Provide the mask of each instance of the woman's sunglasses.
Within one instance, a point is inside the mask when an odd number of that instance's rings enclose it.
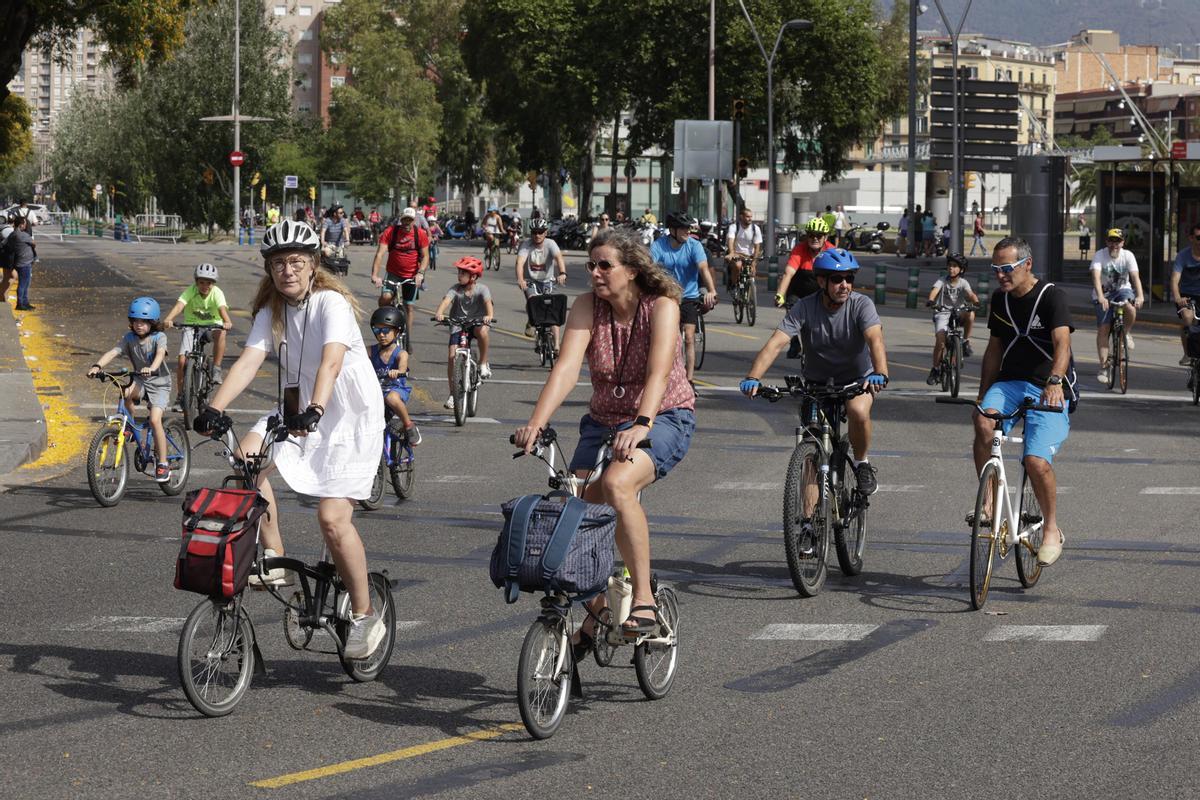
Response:
[[[614,268],[617,265],[607,260],[600,260],[598,261],[590,260],[586,262],[586,267],[588,272],[592,272],[599,268],[602,272],[607,272]]]
[[[1027,257],[1008,264],[996,265],[994,264],[990,266],[994,272],[1000,274],[1010,274],[1017,268],[1026,263],[1030,259]]]

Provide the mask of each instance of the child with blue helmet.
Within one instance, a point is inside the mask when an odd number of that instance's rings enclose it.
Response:
[[[122,355],[128,357],[134,370],[133,381],[126,393],[126,400],[132,405],[145,396],[149,409],[149,418],[153,433],[156,457],[155,480],[161,483],[170,482],[170,468],[166,459],[167,445],[162,416],[169,406],[172,387],[172,378],[166,362],[168,351],[167,338],[160,325],[160,306],[154,298],[144,296],[133,299],[128,310],[129,332],[124,335],[115,347],[103,354],[88,372],[89,377],[96,375],[112,360]]]

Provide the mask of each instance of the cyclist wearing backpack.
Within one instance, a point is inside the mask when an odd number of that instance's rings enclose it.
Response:
[[[993,250],[991,266],[999,287],[991,297],[988,327],[991,334],[983,359],[977,403],[986,411],[1010,414],[1029,398],[1042,405],[1062,408],[1058,413],[1030,411],[1025,417],[1023,463],[1044,516],[1043,540],[1037,555],[1039,565],[1048,566],[1060,557],[1064,538],[1056,520],[1056,481],[1051,462],[1069,434],[1069,407],[1077,398],[1076,379],[1069,335],[1073,330],[1066,292],[1054,285],[1040,281],[1034,274],[1030,245],[1021,237],[1003,237]],[[973,451],[977,474],[990,458],[995,422],[975,413]],[[1006,432],[1016,421],[1004,422]],[[990,517],[993,509],[985,507],[984,513]],[[973,512],[967,519],[973,523]]]
[[[413,225],[417,216],[414,208],[409,207],[402,211],[398,223],[389,226],[380,237],[379,244],[372,264],[371,281],[381,291],[378,303],[380,307],[393,305],[397,286],[401,291],[401,300],[405,308],[408,331],[412,331],[414,307],[424,282],[424,273],[429,263],[429,234]],[[386,258],[387,280],[380,276],[380,268]],[[399,283],[403,281],[414,279],[414,283]]]

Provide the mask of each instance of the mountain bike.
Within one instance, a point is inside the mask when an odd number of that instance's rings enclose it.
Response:
[[[391,305],[400,310],[405,323],[400,329],[399,335],[402,348],[411,355],[413,351],[408,322],[409,318],[406,305],[404,303],[404,291],[407,286],[413,286],[414,300],[419,295],[418,282],[417,278],[400,278],[389,275],[384,281],[384,288],[392,295]]]
[[[669,691],[677,673],[679,612],[676,593],[652,575],[651,584],[657,607],[658,630],[627,640],[621,628],[629,614],[632,589],[627,570],[618,568],[608,580],[607,605],[596,615],[585,604],[596,595],[574,596],[549,590],[541,600],[541,612],[524,637],[518,667],[518,701],[522,720],[531,736],[540,740],[553,736],[563,720],[570,696],[583,697],[571,640],[574,624],[571,611],[574,603],[582,603],[586,614],[596,622],[594,658],[600,666],[609,666],[616,649],[631,643],[634,647],[633,663],[640,689],[649,700],[662,699]],[[553,428],[544,429],[531,453],[548,466],[550,489],[582,497],[586,487],[598,481],[612,457],[611,445],[614,432],[610,432],[599,451],[593,467],[584,478],[571,474]],[[650,447],[646,439],[638,447]]]
[[[1108,360],[1108,390],[1119,388],[1122,394],[1127,393],[1128,383],[1128,339],[1125,322],[1125,302],[1117,303],[1112,303],[1113,313],[1110,335],[1110,352]]]
[[[394,584],[386,571],[368,573],[370,602],[385,624],[385,635],[374,652],[365,659],[351,659],[344,656],[344,644],[349,634],[351,611],[350,597],[329,556],[327,545],[314,566],[286,556],[257,559],[252,572],[261,578],[274,569],[288,569],[297,576],[300,585],[286,598],[267,580],[261,586],[285,607],[282,617],[284,637],[291,648],[298,650],[309,650],[315,631],[326,632],[336,649],[317,651],[337,655],[346,674],[356,682],[369,682],[378,677],[390,659],[395,644],[396,614],[392,591]],[[230,600],[204,598],[191,612],[184,622],[177,651],[177,666],[181,685],[191,705],[207,717],[229,715],[245,695],[255,671],[265,674],[264,661],[257,642],[255,629],[244,601],[245,589]],[[270,417],[262,450],[254,454],[241,454],[226,425],[212,436],[219,441],[223,436],[226,447],[222,452],[235,472],[221,484],[252,490],[261,472],[270,464],[273,448],[288,440],[288,431],[279,417]]]
[[[490,269],[499,271],[501,262],[501,253],[500,234],[496,233],[491,235],[490,239],[485,246],[485,255],[484,264],[485,270]]]
[[[372,488],[370,497],[359,501],[360,506],[367,510],[376,510],[381,507],[386,486],[389,481],[398,499],[403,500],[412,496],[415,480],[415,456],[407,430],[398,435],[392,434],[385,424],[395,417],[391,410],[385,407],[385,422],[383,448],[380,464]],[[393,379],[385,378],[380,381],[382,386],[389,385]]]
[[[842,435],[841,426],[846,420],[846,401],[863,393],[862,382],[858,381],[843,386],[806,382],[799,376],[785,376],[785,387],[761,386],[757,396],[772,402],[788,396],[800,398],[800,425],[795,430],[796,444],[789,462],[784,489],[783,518],[785,552],[793,585],[803,597],[813,597],[821,590],[827,575],[827,560],[831,535],[834,541],[839,567],[844,575],[851,576],[861,573],[867,534],[869,496],[860,491],[851,459],[850,442]]]
[[[754,326],[756,322],[756,288],[755,281],[750,272],[751,261],[747,256],[737,259],[742,265],[738,280],[731,288],[731,296],[735,321],[740,324],[745,318],[747,326]]]
[[[939,397],[935,401],[973,406],[979,414],[995,421],[990,456],[980,473],[975,509],[967,519],[972,528],[970,572],[971,607],[977,611],[985,605],[997,554],[1001,562],[1015,549],[1017,573],[1022,586],[1029,588],[1037,583],[1041,570],[1037,556],[1042,541],[1044,520],[1041,509],[1028,476],[1022,466],[1019,503],[1015,508],[1011,499],[1002,454],[1003,442],[1022,443],[1024,438],[1006,435],[1003,430],[1003,421],[1022,419],[1029,412],[1064,413],[1061,408],[1040,405],[1029,399],[1011,414],[990,413],[974,402],[963,398],[956,399]],[[984,513],[990,501],[991,517]]]
[[[431,317],[435,323],[451,328],[458,328],[453,370],[454,380],[451,394],[455,401],[454,416],[456,426],[463,426],[468,417],[475,417],[477,413],[479,388],[482,381],[478,364],[472,347],[474,327],[496,323],[496,319],[476,318],[447,318],[443,320]]]
[[[205,346],[211,342],[212,331],[224,329],[222,325],[185,325],[175,327],[192,330],[192,346],[190,351],[185,354],[185,364],[182,384],[179,395],[184,418],[185,429],[190,431],[195,416],[207,405],[207,401],[215,385],[213,379],[213,362],[205,350]]]
[[[951,397],[957,397],[959,393],[964,356],[964,347],[965,339],[959,314],[974,310],[974,306],[956,307],[946,306],[939,303],[931,305],[935,313],[948,312],[949,318],[940,366],[941,390],[949,392]]]
[[[119,392],[116,408],[94,434],[87,450],[87,475],[90,492],[101,506],[113,508],[121,499],[126,489],[131,458],[135,470],[144,474],[152,474],[157,462],[152,427],[148,418],[139,425],[126,404],[125,393],[134,380],[133,373],[127,369],[96,373],[94,379],[112,384]],[[167,462],[170,467],[170,480],[157,484],[165,495],[176,496],[184,489],[190,472],[190,450],[187,431],[178,419],[164,420],[163,425],[167,441]]]

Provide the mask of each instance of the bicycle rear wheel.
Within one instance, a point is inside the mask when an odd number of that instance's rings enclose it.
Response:
[[[1038,563],[1037,553],[1042,541],[1044,529],[1044,517],[1028,475],[1023,472],[1022,476],[1020,502],[1018,518],[1019,532],[1028,531],[1028,539],[1017,542],[1016,549],[1016,563],[1018,576],[1023,586],[1027,588],[1034,586],[1040,577],[1041,567]]]
[[[661,621],[659,638],[667,640],[662,642],[643,642],[637,645],[634,655],[634,666],[639,685],[645,696],[651,700],[661,699],[669,692],[677,671],[678,642],[677,638],[679,619],[677,597],[669,587],[660,587],[655,595],[658,608],[658,616]]]
[[[380,464],[376,472],[369,497],[358,501],[360,505],[366,511],[376,510],[381,507],[385,489],[389,476],[389,468],[386,457],[381,457]]]
[[[957,398],[959,393],[960,388],[963,352],[962,340],[956,336],[953,341],[953,345],[950,354],[950,367],[949,390],[951,397]]]
[[[373,653],[364,659],[351,659],[339,654],[339,659],[345,672],[356,682],[369,682],[375,680],[389,661],[395,644],[396,612],[393,597],[387,576],[378,572],[370,572],[368,576],[370,604],[382,620],[385,630],[384,635]],[[339,616],[336,630],[344,643],[349,632],[349,623]]]
[[[1200,360],[1193,358],[1191,370],[1192,401],[1193,405],[1200,405]]]
[[[126,488],[128,477],[129,453],[125,451],[125,446],[118,426],[107,424],[96,431],[89,446],[87,461],[88,482],[90,491],[101,506],[113,507],[120,501]]]
[[[229,714],[243,697],[251,682],[255,663],[253,632],[244,614],[230,603],[220,603],[205,599],[194,608],[185,621],[178,646],[177,663],[181,684],[190,703],[201,713],[211,718]]]
[[[706,341],[704,316],[702,313],[698,318],[695,335],[695,359],[694,368],[698,370],[702,367],[704,360],[706,349]]]
[[[995,484],[998,479],[999,469],[995,463],[989,462],[981,474],[977,496],[971,542],[970,585],[972,607],[978,611],[985,604],[990,584],[996,546],[996,539],[990,523],[985,526],[984,513],[985,505],[989,496],[995,499]],[[998,504],[993,503],[992,515],[1000,513]]]
[[[844,575],[853,576],[861,573],[863,565],[863,556],[867,535],[867,515],[869,504],[868,498],[857,490],[857,478],[851,461],[847,456],[842,470],[843,474],[839,508],[841,519],[835,527],[835,547],[840,569]]]
[[[804,502],[804,493],[807,489],[820,493],[819,450],[815,443],[805,443],[796,447],[790,460],[786,478],[783,511],[783,522],[785,551],[792,582],[801,596],[812,597],[819,593],[827,574],[826,557],[830,518],[827,500],[817,497],[811,522],[813,533],[810,541],[806,541],[802,530]]]
[[[399,499],[407,499],[413,494],[415,479],[415,460],[412,448],[404,442],[393,439],[392,464],[390,470],[391,483],[394,491]]]
[[[190,447],[186,427],[177,419],[166,422],[164,426],[167,442],[167,462],[170,467],[170,476],[167,482],[158,484],[163,493],[169,496],[174,496],[179,494],[185,486],[190,473]]]
[[[467,401],[468,387],[467,360],[465,355],[456,355],[454,370],[454,388],[453,392],[454,402],[454,414],[455,426],[464,426],[467,416]]]
[[[739,324],[742,323],[744,315],[744,296],[741,282],[739,277],[739,281],[731,285],[731,304],[733,308],[735,323]]]
[[[1123,328],[1114,332],[1113,343],[1113,378],[1122,395],[1128,392],[1128,340]]]
[[[562,651],[567,640],[562,621],[539,618],[530,627],[524,639],[519,660],[517,682],[519,708],[523,723],[534,739],[547,739],[555,733],[565,715],[571,688],[571,657]]]
[[[757,302],[756,301],[756,288],[755,281],[752,280],[748,282],[745,295],[745,313],[748,326],[753,327],[756,323]]]

